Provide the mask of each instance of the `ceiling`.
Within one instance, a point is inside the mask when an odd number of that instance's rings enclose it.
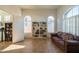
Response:
[[[20,5],[19,7],[22,9],[56,9],[60,7],[60,5]]]

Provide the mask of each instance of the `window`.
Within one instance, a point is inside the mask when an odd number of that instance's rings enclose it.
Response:
[[[0,17],[0,23],[1,21],[1,15]]]
[[[69,12],[65,14],[65,17],[70,18],[68,17],[72,17],[78,15],[79,15],[79,6],[75,6],[77,7],[72,8]]]
[[[49,16],[47,22],[48,31],[49,33],[53,33],[54,31],[54,17],[53,16]]]
[[[25,16],[24,19],[24,33],[31,33],[32,31],[32,25],[31,16]]]
[[[0,26],[2,26],[1,21],[2,23],[1,15],[0,17]]]
[[[75,7],[68,11],[64,16],[63,23],[63,27],[62,25],[63,29],[62,27],[64,33],[65,32],[71,33],[75,35],[79,35],[79,6],[75,6]]]
[[[11,22],[11,18],[9,14],[8,16],[5,16],[5,22]]]

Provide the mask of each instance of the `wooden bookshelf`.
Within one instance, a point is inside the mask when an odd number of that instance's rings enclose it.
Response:
[[[12,23],[5,23],[5,41],[12,41]]]

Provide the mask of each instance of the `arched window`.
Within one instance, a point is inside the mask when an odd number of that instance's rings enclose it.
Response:
[[[67,18],[79,15],[79,6],[75,6],[75,7],[70,9],[65,15],[66,18],[67,16]]]
[[[49,16],[47,22],[48,33],[53,33],[54,31],[54,17],[53,16]]]
[[[5,22],[11,22],[11,17],[12,16],[8,15],[6,16],[5,16],[4,20],[5,18]]]
[[[77,35],[79,35],[79,6],[76,6],[72,8],[66,13],[65,13],[63,21],[63,31],[66,32],[71,33]]]
[[[31,33],[32,31],[32,25],[31,16],[25,16],[24,19],[24,33]]]

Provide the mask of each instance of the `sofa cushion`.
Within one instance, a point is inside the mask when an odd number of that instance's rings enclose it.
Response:
[[[74,40],[74,36],[71,34],[68,35],[68,40]]]
[[[58,36],[62,35],[63,32],[58,32],[57,34]]]
[[[74,36],[74,40],[75,40],[79,41],[79,36]]]
[[[79,41],[75,40],[67,40],[67,44],[70,45],[75,45],[73,46],[79,45]]]
[[[63,35],[63,40],[68,40],[69,39],[68,35]]]
[[[63,34],[62,38],[63,36],[63,40],[73,40],[74,38],[74,36],[72,34],[66,33],[64,34]]]
[[[63,32],[58,32],[57,34],[57,38],[58,37],[62,39]]]

